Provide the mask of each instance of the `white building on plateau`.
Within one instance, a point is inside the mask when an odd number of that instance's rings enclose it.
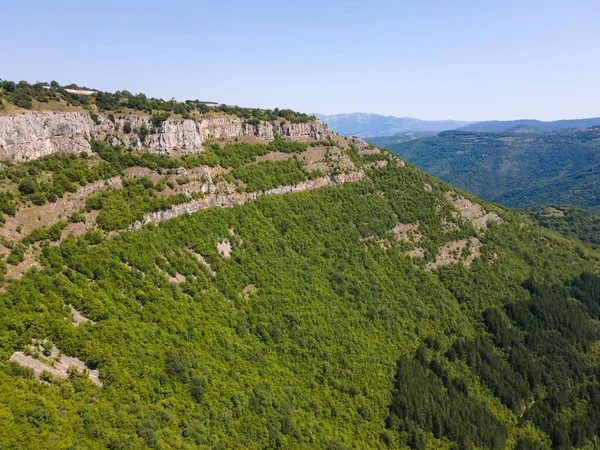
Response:
[[[65,91],[72,94],[85,95],[92,95],[97,93],[97,91],[93,90],[89,90],[69,89],[65,89]]]

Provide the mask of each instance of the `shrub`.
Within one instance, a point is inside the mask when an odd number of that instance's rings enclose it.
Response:
[[[167,111],[162,111],[153,113],[151,118],[150,121],[155,127],[160,128],[163,123],[164,122],[169,119],[170,115],[171,114]]]
[[[90,112],[90,117],[95,124],[98,125],[101,123],[100,119],[98,115],[99,114],[91,113]]]
[[[142,123],[142,125],[140,127],[138,132],[140,137],[141,142],[144,143],[149,133],[149,130],[146,124],[147,123]]]

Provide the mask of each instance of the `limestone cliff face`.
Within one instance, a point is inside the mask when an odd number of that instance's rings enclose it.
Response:
[[[93,122],[88,114],[84,113],[34,113],[0,117],[0,159],[4,159],[20,161],[39,158],[46,155],[59,152],[68,153],[77,153],[89,149],[88,139],[92,130]]]
[[[201,151],[203,143],[210,138],[237,137],[250,135],[266,140],[272,140],[277,133],[288,140],[318,140],[334,134],[325,123],[319,121],[297,124],[274,122],[263,122],[258,125],[249,125],[239,118],[229,118],[207,119],[201,121],[170,119],[164,122],[157,128],[152,125],[147,117],[129,115],[116,117],[114,123],[105,116],[100,115],[95,122],[86,112],[34,112],[18,115],[0,116],[0,160],[25,161],[39,158],[54,153],[78,153],[90,150],[89,139],[101,139],[113,144],[121,144],[154,152],[168,153],[174,150],[193,151]],[[144,124],[150,132],[142,142],[139,133]],[[125,124],[129,122],[133,130],[129,133],[124,132]]]

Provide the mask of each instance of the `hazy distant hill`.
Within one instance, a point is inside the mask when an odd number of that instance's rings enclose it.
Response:
[[[474,123],[464,126],[460,129],[465,131],[480,132],[507,132],[548,131],[556,131],[561,129],[584,128],[600,125],[600,117],[598,118],[577,119],[567,120],[560,120],[547,122],[529,119],[524,119],[508,121],[486,121]]]
[[[545,133],[475,133],[456,130],[443,132],[436,136],[404,142],[382,142],[391,138],[380,138],[368,139],[372,144],[384,146],[431,174],[487,200],[498,202],[514,207],[526,207],[544,204],[573,204],[597,213],[600,209],[600,127],[579,130],[563,130]]]
[[[340,114],[333,115],[313,114],[318,118],[328,123],[333,130],[343,135],[350,136],[356,136],[362,138],[377,136],[389,136],[404,132],[437,132],[459,128],[473,123],[473,122],[449,120],[433,121],[429,121],[412,118],[404,117],[385,116],[376,114],[356,113]]]

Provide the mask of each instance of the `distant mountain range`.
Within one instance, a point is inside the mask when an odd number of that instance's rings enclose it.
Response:
[[[551,121],[547,122],[529,119],[524,119],[508,121],[486,121],[473,123],[460,128],[461,130],[475,132],[524,132],[531,131],[546,132],[555,131],[563,129],[586,128],[600,125],[600,117],[596,118],[578,119]]]
[[[343,135],[364,138],[378,136],[391,136],[399,133],[412,132],[437,132],[460,128],[474,123],[475,122],[448,120],[434,121],[421,120],[413,118],[403,117],[385,116],[376,114],[358,113],[351,113],[349,114],[339,114],[333,115],[313,114],[319,119],[329,124],[330,128]]]
[[[416,134],[412,137],[410,133],[435,133],[443,131],[458,129],[473,132],[513,132],[517,133],[536,132],[548,132],[564,129],[585,128],[600,125],[600,117],[583,119],[561,120],[547,122],[529,119],[523,119],[507,121],[491,121],[473,122],[452,120],[430,121],[404,117],[386,116],[375,114],[357,113],[331,115],[313,114],[318,118],[326,122],[335,131],[343,135],[364,138],[399,135],[399,140],[404,141],[420,136]]]

